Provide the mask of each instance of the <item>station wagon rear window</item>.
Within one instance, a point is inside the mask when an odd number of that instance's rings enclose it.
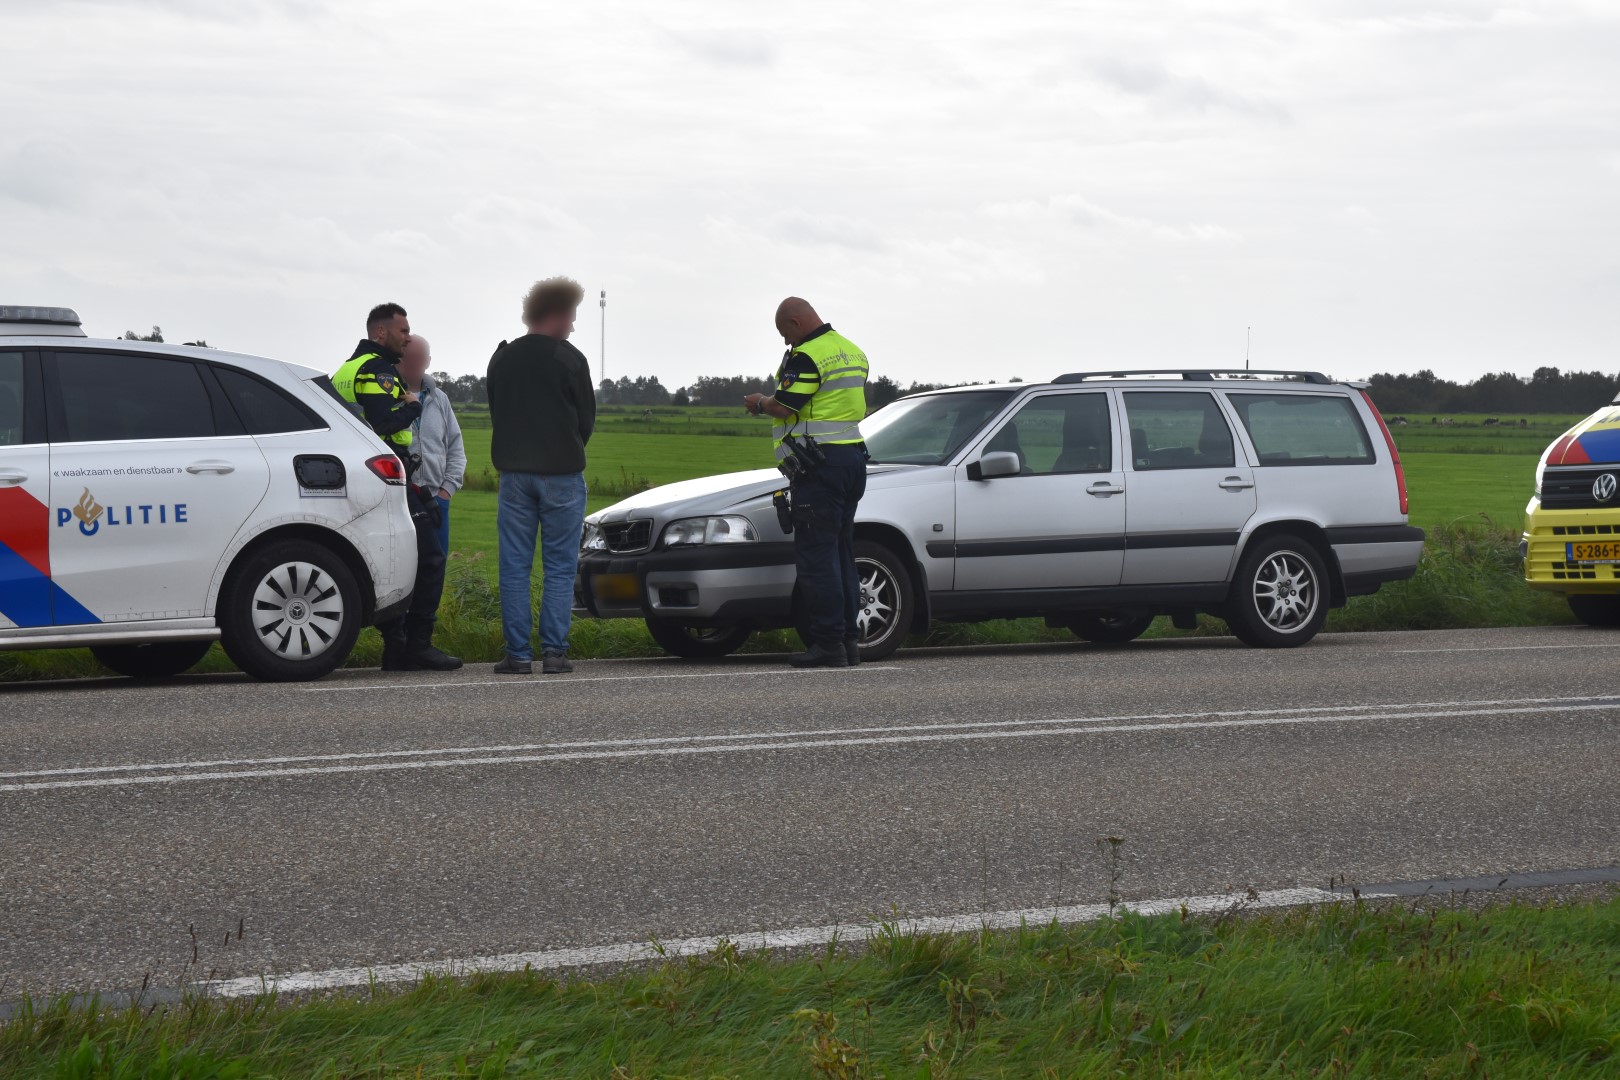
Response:
[[[1261,466],[1372,464],[1375,459],[1366,431],[1351,401],[1347,397],[1293,393],[1279,394],[1233,393],[1228,396],[1255,447]]]

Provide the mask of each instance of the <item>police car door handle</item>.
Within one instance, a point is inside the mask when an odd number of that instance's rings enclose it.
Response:
[[[1125,489],[1122,485],[1114,484],[1108,481],[1097,481],[1087,488],[1087,494],[1099,497],[1105,497],[1123,493]]]
[[[186,467],[186,472],[194,474],[209,473],[228,474],[234,471],[234,465],[228,462],[219,460],[205,460],[192,463]]]
[[[5,469],[0,469],[0,487],[9,487],[21,485],[28,480],[28,474],[19,470]]]
[[[1219,482],[1219,486],[1228,491],[1235,491],[1247,489],[1254,487],[1254,481],[1238,476],[1229,476]]]

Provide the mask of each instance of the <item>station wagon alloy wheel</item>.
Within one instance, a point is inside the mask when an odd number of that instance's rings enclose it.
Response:
[[[253,598],[253,622],[267,647],[281,656],[312,658],[329,648],[344,620],[344,602],[337,584],[319,568],[306,562],[295,562],[278,566],[261,580]]]
[[[861,583],[861,596],[857,619],[860,641],[864,644],[870,640],[883,638],[890,632],[896,615],[897,585],[889,569],[880,562],[868,559],[857,559],[857,566]]]
[[[1293,647],[1310,641],[1320,630],[1326,618],[1327,600],[1323,592],[1327,580],[1324,562],[1314,547],[1296,536],[1277,535],[1254,540],[1241,562],[1228,605],[1227,620],[1234,634],[1247,644],[1265,647]]]

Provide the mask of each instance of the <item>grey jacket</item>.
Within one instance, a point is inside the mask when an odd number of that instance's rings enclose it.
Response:
[[[423,375],[421,395],[422,413],[415,426],[414,451],[421,457],[421,464],[412,481],[434,495],[441,487],[454,496],[464,482],[467,461],[461,429],[449,400],[430,375]]]

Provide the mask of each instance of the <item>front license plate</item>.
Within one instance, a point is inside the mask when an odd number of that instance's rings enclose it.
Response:
[[[1620,563],[1620,542],[1583,542],[1579,543],[1566,543],[1566,561],[1578,563]]]
[[[596,595],[600,601],[615,602],[636,602],[639,598],[639,582],[635,574],[602,574],[594,577],[593,582]]]

